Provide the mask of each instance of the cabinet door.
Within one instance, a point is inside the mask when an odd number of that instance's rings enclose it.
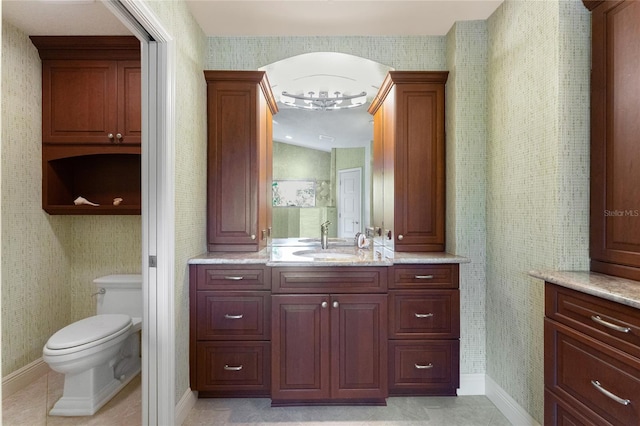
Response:
[[[272,363],[272,401],[275,406],[280,401],[290,402],[297,400],[325,400],[330,398],[329,317],[329,295],[273,295],[272,300],[272,346],[273,350]]]
[[[445,209],[444,178],[444,84],[427,83],[429,84],[397,84],[396,89],[396,121],[395,160],[394,169],[395,179],[394,186],[395,212],[394,217],[395,251],[444,251],[444,215]]]
[[[141,71],[139,61],[118,61],[118,117],[117,134],[122,136],[116,139],[118,143],[129,144],[141,144]]]
[[[94,143],[103,144],[115,143],[115,138],[109,139],[108,134],[117,134],[117,66],[115,61],[85,60],[48,60],[43,62],[43,143],[86,144]]]
[[[258,122],[257,117],[257,90],[255,84],[230,81],[208,83],[208,124],[209,128],[208,143],[208,233],[209,251],[230,250],[257,251],[258,208],[258,148],[256,139]]]
[[[335,399],[385,399],[388,393],[387,332],[386,320],[387,316],[387,295],[368,295],[358,294],[356,295],[336,295],[331,298],[331,397]]]
[[[593,34],[591,120],[591,230],[590,250],[593,271],[640,280],[640,184],[640,145],[638,141],[640,126],[638,115],[640,108],[640,79],[636,76],[640,65],[640,2],[635,1],[603,2],[592,11]]]

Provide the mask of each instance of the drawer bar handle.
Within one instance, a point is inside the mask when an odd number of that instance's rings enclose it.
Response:
[[[224,368],[224,370],[231,371],[238,371],[242,370],[243,366],[244,365],[234,366],[225,365]]]
[[[601,319],[599,315],[595,315],[590,318],[595,322],[611,329],[624,333],[628,333],[632,330],[630,329],[632,328],[619,326],[606,321]]]
[[[591,380],[592,385],[599,391],[605,395],[606,396],[622,405],[626,406],[631,404],[631,401],[628,399],[624,399],[619,397],[606,389],[601,385],[599,381],[595,380]]]
[[[432,275],[415,275],[414,278],[417,279],[432,279],[435,277]]]
[[[235,315],[225,314],[225,318],[228,319],[241,319],[243,318],[243,314]]]
[[[426,365],[414,364],[414,365],[416,369],[428,369],[433,368],[433,364],[431,363],[430,363]]]
[[[232,280],[236,281],[243,280],[244,277],[242,276],[225,276],[224,279],[227,280]]]
[[[422,314],[416,313],[414,314],[416,318],[425,318],[432,317],[435,315],[432,313]]]

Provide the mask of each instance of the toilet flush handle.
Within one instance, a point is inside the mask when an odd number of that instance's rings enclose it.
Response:
[[[94,293],[91,295],[92,297],[98,295],[104,295],[106,293],[106,289],[104,288],[99,288],[99,290],[95,293]]]

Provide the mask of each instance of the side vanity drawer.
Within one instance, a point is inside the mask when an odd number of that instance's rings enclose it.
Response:
[[[411,339],[426,338],[458,338],[460,333],[459,310],[459,290],[400,291],[392,290],[389,294],[389,338]]]
[[[268,340],[270,336],[270,292],[226,292],[202,291],[198,293],[197,306],[197,340]]]
[[[566,325],[633,355],[640,358],[640,311],[631,307],[559,286],[547,283],[545,287],[545,313],[547,317]]]
[[[598,424],[603,423],[598,419],[604,419],[608,424],[619,425],[640,425],[640,360],[552,320],[545,319],[545,385],[547,389],[578,409],[585,417],[592,419]]]
[[[456,395],[456,390],[459,386],[459,340],[403,341],[390,340],[389,345],[389,392],[394,395],[413,394],[428,395],[432,394],[443,395]]]
[[[268,396],[270,391],[271,348],[269,342],[198,342],[197,347],[197,363],[198,373],[196,379],[198,392],[203,396],[215,396],[219,394],[223,396]]]
[[[195,267],[197,290],[266,290],[270,289],[270,277],[268,273],[268,269],[262,265],[216,265],[202,264]]]
[[[459,264],[438,264],[436,265],[418,265],[394,266],[390,268],[390,288],[401,288],[408,289],[415,288],[419,289],[444,288],[458,288],[459,284]]]

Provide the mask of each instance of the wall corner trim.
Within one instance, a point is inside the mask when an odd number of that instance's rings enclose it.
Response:
[[[2,378],[2,394],[3,398],[7,397],[25,388],[46,374],[50,371],[49,366],[44,362],[42,358],[38,358],[38,359],[15,371]]]
[[[479,374],[460,374],[460,387],[457,393],[459,396],[478,395],[486,395],[486,388],[485,381],[486,375],[483,373]]]
[[[175,425],[182,425],[185,420],[192,409],[195,405],[197,401],[198,397],[198,392],[192,391],[189,387],[187,389],[176,405],[175,408]]]
[[[541,425],[503,389],[492,379],[487,375],[485,377],[486,395],[489,399],[502,413],[512,424],[523,426],[539,426]]]

